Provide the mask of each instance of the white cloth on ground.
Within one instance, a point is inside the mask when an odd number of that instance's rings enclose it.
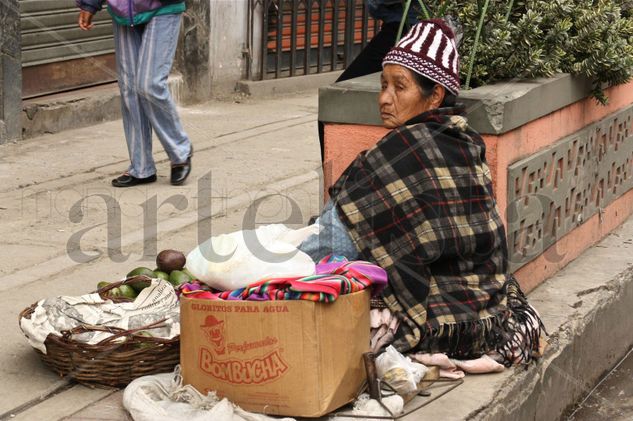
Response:
[[[474,374],[494,373],[504,371],[505,367],[486,354],[479,358],[471,360],[458,360],[449,358],[446,354],[440,353],[413,353],[408,356],[416,361],[428,366],[438,366],[440,369],[440,377],[455,379],[459,379],[464,377],[465,373]]]
[[[483,355],[479,358],[470,360],[461,360],[451,359],[452,362],[461,370],[468,374],[476,374],[495,373],[504,371],[506,369],[503,365],[496,361],[488,355]]]
[[[391,411],[390,415],[377,400],[371,399],[368,394],[364,393],[357,398],[353,405],[353,409],[351,413],[355,417],[347,417],[344,415],[338,415],[330,419],[335,420],[348,421],[375,420],[373,417],[390,417],[392,414],[396,416],[402,414],[404,407],[404,401],[402,397],[396,394],[382,398],[382,403]],[[369,418],[357,418],[365,416]]]
[[[273,418],[265,415],[248,412],[233,404],[225,398],[221,399],[213,392],[203,395],[190,385],[183,385],[179,365],[174,372],[140,377],[131,382],[125,389],[123,396],[123,405],[131,415],[134,421],[155,421],[159,420],[182,421],[293,421],[293,418]]]
[[[426,366],[438,366],[440,369],[440,377],[452,379],[459,379],[464,377],[465,373],[474,374],[492,373],[504,371],[505,367],[486,354],[479,358],[470,360],[459,360],[449,358],[446,354],[440,353],[425,353],[419,352],[407,354],[410,358]],[[370,310],[370,348],[372,352],[377,353],[386,346],[393,342],[394,335],[399,325],[399,318],[387,308],[375,308]],[[530,328],[533,325],[537,326],[538,321],[530,319]],[[517,332],[516,335],[525,334],[525,331]]]

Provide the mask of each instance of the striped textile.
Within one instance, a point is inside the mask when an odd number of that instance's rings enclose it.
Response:
[[[514,313],[530,311],[517,283],[508,276],[507,253],[504,228],[493,197],[489,169],[485,161],[485,146],[481,137],[468,127],[458,108],[447,108],[423,113],[403,126],[390,132],[371,149],[359,155],[330,190],[330,196],[338,207],[339,213],[362,257],[386,269],[389,277],[389,284],[383,294],[383,299],[390,309],[404,319],[393,343],[399,351],[445,352],[457,358],[473,358],[494,349],[511,339]],[[515,308],[509,308],[506,290],[521,297],[510,302],[518,304]],[[528,352],[539,345],[526,340]]]
[[[181,289],[181,294],[189,298],[199,298],[217,300],[248,300],[257,301],[280,300],[305,300],[317,302],[333,302],[342,294],[351,294],[372,287],[372,295],[380,294],[387,283],[386,272],[381,268],[373,264],[362,261],[348,261],[344,258],[332,256],[327,256],[316,265],[316,274],[306,277],[268,278],[259,281],[242,288],[231,291],[216,292],[203,289],[199,284],[185,284]]]

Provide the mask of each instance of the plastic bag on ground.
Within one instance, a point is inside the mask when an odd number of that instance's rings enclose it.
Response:
[[[281,277],[308,276],[315,273],[315,262],[306,254],[296,248],[304,239],[318,231],[318,226],[314,225],[297,230],[291,229],[281,224],[272,224],[259,227],[255,230],[244,230],[212,237],[201,244],[189,253],[186,260],[186,267],[196,278],[214,288],[225,291],[238,289],[268,277]]]
[[[376,358],[376,368],[378,377],[387,383],[396,390],[399,395],[407,395],[416,391],[418,384],[427,372],[427,367],[419,363],[414,362],[397,351],[391,344],[385,351]]]
[[[123,396],[123,405],[135,421],[155,421],[159,420],[182,421],[293,421],[293,418],[272,418],[265,415],[248,412],[233,404],[225,398],[220,400],[214,392],[203,395],[190,385],[183,385],[179,367],[176,367],[175,372],[141,377],[131,382],[125,389]]]

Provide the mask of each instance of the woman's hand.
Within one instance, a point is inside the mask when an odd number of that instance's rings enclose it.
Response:
[[[93,14],[87,11],[83,10],[81,10],[79,15],[78,22],[79,27],[85,31],[90,30],[95,26],[92,23]]]

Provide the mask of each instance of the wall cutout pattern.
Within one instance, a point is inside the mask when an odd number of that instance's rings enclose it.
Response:
[[[590,126],[525,159],[512,164],[508,170],[508,191],[507,230],[510,264],[510,269],[514,271],[541,254],[563,236],[603,209],[620,196],[633,187],[633,106]],[[560,259],[566,251],[554,249],[547,252],[548,259]]]

